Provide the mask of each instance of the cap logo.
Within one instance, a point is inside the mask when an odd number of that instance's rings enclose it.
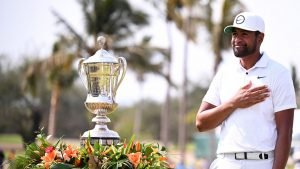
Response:
[[[245,21],[245,17],[243,15],[239,15],[236,19],[235,23],[236,21],[236,24],[241,24]]]

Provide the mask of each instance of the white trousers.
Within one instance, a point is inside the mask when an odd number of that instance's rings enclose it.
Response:
[[[264,160],[237,160],[233,158],[223,157],[217,157],[210,166],[210,168],[208,169],[272,169],[273,163],[273,158]]]

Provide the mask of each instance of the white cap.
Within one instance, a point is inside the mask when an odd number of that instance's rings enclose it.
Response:
[[[266,32],[265,31],[265,27],[264,20],[259,16],[251,12],[242,12],[236,16],[234,20],[233,25],[226,26],[224,30],[225,33],[232,33],[233,29],[233,28],[237,28],[250,31],[258,31],[262,33]]]

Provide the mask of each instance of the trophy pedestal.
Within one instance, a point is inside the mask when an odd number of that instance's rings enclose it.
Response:
[[[94,117],[92,121],[97,123],[96,124],[94,128],[94,129],[84,132],[84,133],[81,137],[81,145],[83,146],[86,140],[90,137],[90,141],[91,145],[94,145],[94,142],[97,141],[102,145],[115,145],[119,143],[120,141],[120,137],[118,133],[112,130],[108,129],[106,123],[110,122],[110,119],[103,115],[98,114],[96,117]]]
[[[109,130],[106,125],[96,125],[94,129],[84,132],[84,133],[81,137],[81,143],[82,147],[84,145],[86,140],[88,140],[88,137],[90,137],[90,144],[93,145],[94,145],[95,141],[97,141],[102,145],[115,145],[119,143],[120,141],[120,137],[118,133],[112,130]]]

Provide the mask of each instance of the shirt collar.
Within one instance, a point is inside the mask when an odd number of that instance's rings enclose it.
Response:
[[[262,56],[254,66],[253,68],[258,67],[262,67],[260,68],[265,67],[266,67],[269,61],[269,56],[268,58],[267,53],[266,55],[264,51],[262,54]]]
[[[270,59],[269,59],[268,55],[264,52],[262,52],[262,56],[261,57],[255,65],[251,68],[248,70],[251,70],[255,68],[262,68],[267,66]],[[236,65],[238,69],[243,69],[244,71],[244,69],[240,63],[240,61],[238,58],[237,63]]]

